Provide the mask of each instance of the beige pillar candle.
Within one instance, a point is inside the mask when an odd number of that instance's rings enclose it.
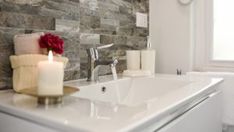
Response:
[[[138,50],[127,50],[126,53],[127,59],[126,57],[127,61],[127,69],[130,70],[140,70],[140,51]]]

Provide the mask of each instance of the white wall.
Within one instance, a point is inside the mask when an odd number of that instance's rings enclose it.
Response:
[[[191,5],[186,6],[182,5],[176,0],[150,0],[150,35],[152,43],[153,48],[155,48],[157,53],[156,56],[156,72],[161,73],[176,73],[176,69],[178,68],[182,69],[183,73],[188,72],[186,71],[191,71],[192,67],[192,49],[191,30],[190,26],[192,21],[191,20]]]

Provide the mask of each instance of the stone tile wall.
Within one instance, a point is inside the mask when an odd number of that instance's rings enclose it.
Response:
[[[72,80],[86,77],[87,57],[85,49],[89,47],[105,44],[114,43],[114,46],[109,49],[103,50],[100,51],[100,58],[105,59],[112,59],[112,56],[119,57],[120,62],[117,66],[118,72],[122,72],[126,67],[125,50],[130,49],[141,49],[146,47],[146,36],[148,36],[149,32],[148,28],[139,28],[135,26],[135,13],[137,12],[148,13],[149,5],[148,0],[0,0],[0,89],[11,88],[12,86],[12,69],[10,68],[9,57],[10,55],[14,54],[13,40],[12,39],[15,34],[27,33],[43,31],[44,32],[50,32],[61,36],[65,41],[65,51],[64,56],[69,57],[69,64],[65,71],[65,80]],[[101,67],[101,74],[106,74],[110,73],[110,67]]]

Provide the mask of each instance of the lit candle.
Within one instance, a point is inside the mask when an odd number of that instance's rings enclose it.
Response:
[[[37,89],[38,95],[45,96],[52,95],[62,95],[63,93],[63,83],[64,71],[64,67],[62,62],[59,62],[53,61],[53,55],[51,51],[49,51],[48,60],[49,61],[42,61],[38,63],[38,87]]]

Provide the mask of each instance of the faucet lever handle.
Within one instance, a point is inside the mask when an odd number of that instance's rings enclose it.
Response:
[[[103,49],[108,48],[114,45],[112,42],[111,44],[109,44],[97,47],[97,49]]]

